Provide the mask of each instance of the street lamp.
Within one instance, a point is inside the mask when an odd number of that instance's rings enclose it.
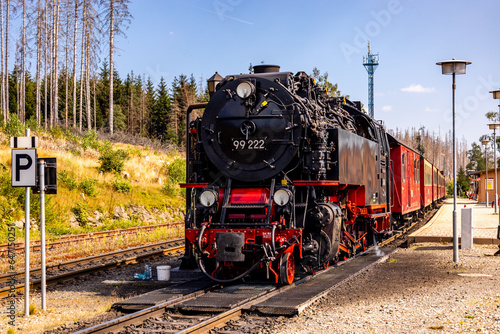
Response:
[[[493,94],[493,98],[495,99],[499,99],[500,101],[500,90],[489,91]],[[500,239],[500,214],[499,216],[499,224],[497,230],[497,239]],[[493,255],[500,256],[500,244],[499,246],[499,250]],[[495,153],[496,151],[496,141],[495,139]],[[495,157],[495,167],[497,162]],[[497,119],[500,119],[500,114],[498,118],[497,116]],[[500,103],[499,105],[499,111],[500,109]]]
[[[442,67],[442,74],[447,75],[452,75],[452,100],[453,132],[453,185],[454,197],[453,220],[453,261],[458,263],[458,232],[457,213],[456,209],[457,205],[457,192],[456,169],[456,140],[455,127],[456,123],[455,116],[455,91],[456,87],[455,80],[455,74],[466,74],[466,65],[472,64],[470,62],[459,60],[451,59],[453,60],[449,60],[436,63]]]
[[[495,214],[499,213],[498,212],[497,210],[498,208],[498,203],[497,182],[497,169],[496,148],[496,129],[500,129],[500,124],[492,123],[488,125],[490,130],[493,130],[494,134],[492,143],[494,155],[494,180],[495,200]]]
[[[488,207],[488,202],[489,204],[488,197],[488,193],[487,184],[488,178],[487,159],[487,146],[489,142],[489,140],[485,140],[487,139],[481,141],[485,148],[485,206]]]

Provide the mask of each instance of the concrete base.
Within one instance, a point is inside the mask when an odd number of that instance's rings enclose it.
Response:
[[[348,261],[336,267],[329,268],[327,271],[323,272],[294,288],[286,291],[259,304],[252,306],[252,310],[267,315],[283,315],[292,316],[300,313],[308,306],[331,291],[339,284],[345,280],[359,273],[374,264],[381,261],[385,261],[391,253],[395,251],[395,248],[380,248],[385,255],[379,257],[374,250],[364,255]]]
[[[473,249],[473,213],[472,208],[462,208],[461,211],[461,249]]]

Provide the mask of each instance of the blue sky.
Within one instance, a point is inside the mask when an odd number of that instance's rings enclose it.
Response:
[[[489,132],[484,114],[489,111],[498,111],[498,103],[488,91],[500,88],[500,2],[494,0],[472,1],[447,0],[443,1],[419,0],[302,1],[210,0],[134,0],[129,7],[134,18],[127,32],[127,39],[119,38],[116,43],[121,50],[116,59],[116,65],[121,76],[131,71],[151,77],[157,83],[162,75],[169,84],[179,74],[192,74],[199,80],[205,80],[217,71],[222,75],[247,73],[249,64],[279,64],[283,71],[312,73],[314,67],[329,73],[329,80],[338,84],[341,92],[367,105],[367,74],[362,64],[366,49],[366,40],[370,39],[372,51],[380,54],[380,64],[375,73],[375,118],[383,120],[388,128],[425,128],[443,135],[451,129],[451,76],[444,76],[436,62],[453,58],[470,61],[466,75],[457,76],[457,136],[466,138],[469,145],[480,136]]]

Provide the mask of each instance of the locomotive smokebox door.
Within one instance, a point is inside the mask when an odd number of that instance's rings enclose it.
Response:
[[[216,261],[228,261],[241,262],[245,260],[245,255],[241,252],[244,245],[244,233],[228,233],[220,232],[216,234],[217,251],[216,256]]]

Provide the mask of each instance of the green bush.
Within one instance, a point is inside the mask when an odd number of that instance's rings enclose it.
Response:
[[[25,123],[25,127],[30,129],[32,131],[39,131],[41,128],[36,120],[36,118],[32,116]]]
[[[79,222],[81,226],[85,227],[88,224],[89,220],[89,216],[84,204],[80,203],[78,203],[71,209],[77,220]]]
[[[98,138],[97,132],[94,130],[90,131],[89,131],[84,134],[81,140],[81,146],[84,150],[88,150],[86,149],[91,148],[97,150],[101,149],[101,144]]]
[[[58,182],[60,185],[65,187],[71,190],[78,188],[78,183],[76,175],[75,172],[62,170],[63,171],[59,171],[57,176],[58,178]]]
[[[89,196],[94,197],[98,195],[97,184],[97,180],[92,178],[84,178],[86,179],[81,180],[79,184],[79,188],[85,195]]]
[[[120,149],[114,150],[111,144],[106,141],[100,150],[100,154],[99,159],[100,165],[99,169],[104,172],[111,172],[122,173],[125,161],[129,156],[126,152]]]
[[[167,172],[167,176],[175,183],[178,183],[185,182],[186,178],[186,164],[184,159],[180,158],[175,158],[172,162],[168,163],[169,162],[165,163]]]
[[[114,190],[121,193],[129,193],[131,189],[131,188],[130,184],[127,181],[117,178],[112,182],[113,190]]]
[[[64,129],[63,129],[59,126],[55,126],[51,128],[49,132],[50,132],[51,137],[55,139],[62,139],[66,137],[66,133],[65,133]]]
[[[10,137],[23,136],[25,135],[25,128],[24,126],[16,114],[10,114],[10,118],[9,119],[4,126],[4,133],[8,136]]]
[[[176,196],[180,194],[180,188],[178,184],[177,183],[170,180],[167,180],[164,184],[162,188],[162,192],[166,194],[168,196]]]

